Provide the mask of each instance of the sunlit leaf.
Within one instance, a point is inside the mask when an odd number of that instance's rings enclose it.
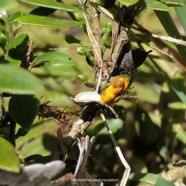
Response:
[[[69,28],[79,26],[83,24],[85,22],[80,21],[76,21],[70,20],[59,19],[48,17],[39,16],[31,15],[25,15],[27,16],[23,16],[16,19],[16,21],[22,24],[33,25],[37,26],[41,26],[57,28]]]
[[[150,8],[156,10],[164,11],[168,11],[168,6],[164,3],[160,1],[156,0],[138,0],[140,1],[136,4],[146,8]]]
[[[181,130],[177,132],[176,135],[176,139],[177,139],[183,143],[184,144],[186,144],[186,131],[182,130]]]
[[[43,93],[44,89],[43,85],[40,82],[36,77],[29,72],[19,67],[14,67],[16,66],[10,65],[0,64],[0,91],[3,92],[7,92],[17,94],[39,94]]]
[[[34,74],[39,75],[46,75],[55,76],[70,77],[76,77],[78,75],[78,71],[76,69],[73,65],[66,65],[64,66],[48,66],[48,67],[46,66],[38,68],[33,68],[32,71]]]
[[[21,12],[17,12],[13,14],[8,17],[7,21],[8,23],[12,23],[15,19],[23,15]]]
[[[139,0],[118,0],[120,3],[128,7],[137,3]]]
[[[120,129],[121,129],[123,123],[121,119],[117,118],[119,119],[111,119],[107,120],[109,127],[114,135],[114,133],[115,133]],[[100,135],[101,134],[108,134],[108,132],[105,126],[102,130],[100,130],[98,134]]]
[[[35,62],[49,61],[50,62],[50,66],[58,66],[71,65],[75,65],[76,63],[71,57],[66,54],[58,52],[48,52],[46,53],[41,55],[37,57],[34,61]]]
[[[181,3],[177,2],[164,2],[165,4],[171,7],[184,7],[184,4],[180,2]]]
[[[22,34],[20,35],[11,41],[6,45],[6,49],[9,50],[12,48],[17,48],[21,50],[23,50],[27,44],[27,43],[29,39],[28,35],[26,34]]]
[[[140,181],[140,182],[149,184],[158,186],[162,185],[163,186],[173,186],[175,185],[171,182],[166,180],[160,176],[156,174],[149,173],[145,174],[136,173],[132,173],[131,175],[130,173],[129,179],[135,181]]]
[[[79,10],[79,8],[75,6],[66,4],[63,3],[50,0],[20,0],[20,1],[34,5],[41,6],[41,7],[45,7],[54,9],[67,11],[70,12],[75,12]]]
[[[1,169],[12,172],[19,172],[20,169],[19,164],[19,158],[16,151],[15,150],[15,149],[11,143],[4,139],[5,138],[0,137],[0,148],[1,146],[0,151],[0,169]]]

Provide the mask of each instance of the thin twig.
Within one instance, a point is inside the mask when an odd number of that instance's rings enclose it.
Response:
[[[86,24],[86,27],[89,38],[90,39],[94,54],[94,56],[96,60],[101,71],[101,73],[100,72],[99,75],[97,83],[96,92],[98,92],[101,82],[100,80],[102,79],[100,76],[100,73],[101,75],[102,77],[102,69],[103,61],[101,49],[99,44],[95,38],[92,32],[92,30],[90,26],[86,15],[84,11],[83,14]]]
[[[153,33],[147,29],[145,28],[140,24],[136,21],[135,22],[135,26],[136,24],[137,28],[134,27],[134,29],[136,29],[140,31],[145,34],[146,37],[150,37],[150,40],[154,40],[156,45],[160,48],[164,48],[168,46],[162,41],[167,41],[172,42],[176,44],[179,44],[185,46],[186,44],[186,42],[182,40],[177,39],[165,36],[159,36]],[[174,62],[178,64],[184,71],[186,71],[186,67],[185,66],[184,61],[180,55],[174,48],[170,47],[169,48],[169,53],[171,53],[171,55],[169,54],[163,53],[169,57],[171,56],[175,56],[172,58],[171,58]],[[138,38],[136,34],[133,35],[143,42],[148,45],[148,44],[143,41],[140,37]]]
[[[96,40],[92,32],[92,30],[89,23],[86,15],[84,11],[83,13],[84,19],[85,19],[87,32],[91,43],[93,48],[93,51],[96,53],[94,53],[96,60],[96,61],[100,63],[102,60],[102,58],[100,46],[98,42]]]
[[[108,131],[113,143],[115,147],[115,149],[121,161],[125,168],[125,169],[122,179],[120,183],[121,186],[125,186],[127,182],[131,169],[129,165],[123,155],[120,148],[117,143],[116,139],[114,137],[112,132],[109,127],[105,117],[104,114],[100,114],[102,119],[103,120]]]
[[[155,34],[152,33],[152,37],[157,38],[161,40],[162,40],[174,43],[179,45],[186,46],[186,41],[179,39],[174,38],[167,36],[159,36]]]
[[[90,0],[90,2],[92,2],[94,6],[98,11],[99,9],[99,13],[100,12],[107,18],[111,21],[115,20],[114,19],[113,13],[112,15],[107,9],[106,9],[102,6],[97,5],[97,4],[96,0]]]
[[[150,44],[151,43],[144,42],[145,44],[153,49],[166,56],[170,58],[171,59],[173,59],[173,56],[165,52],[164,52],[160,49]]]
[[[26,60],[28,67],[28,70],[32,70],[30,69],[29,68],[30,68],[29,64],[30,65],[31,54],[33,49],[32,48],[33,43],[34,42],[30,41],[28,50],[26,54]]]

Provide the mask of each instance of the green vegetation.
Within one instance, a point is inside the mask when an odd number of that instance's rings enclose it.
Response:
[[[124,168],[118,157],[111,139],[99,113],[104,113],[108,124],[123,154],[132,169],[127,182],[128,186],[139,185],[172,186],[176,183],[186,184],[186,118],[186,75],[186,24],[185,20],[186,14],[185,1],[132,0],[114,0],[110,1],[104,0],[71,1],[33,0],[23,0],[17,1],[9,0],[0,2],[0,132],[0,171],[19,174],[21,169],[20,164],[24,165],[53,162],[55,160],[63,160],[66,166],[58,177],[47,176],[47,184],[52,185],[65,184],[65,180],[89,178],[101,179],[105,185],[117,185],[122,179]],[[122,98],[111,107],[99,101],[99,94],[105,90],[117,77],[129,78],[129,86]],[[85,98],[79,98],[78,106],[72,99],[81,92],[89,92],[97,90],[97,99],[91,102],[90,94]],[[94,137],[88,146],[87,157],[81,154],[83,140],[90,140],[84,136]],[[103,180],[103,179],[113,179],[115,183]],[[115,111],[119,117],[114,119]],[[83,121],[81,125],[77,125],[78,121]],[[85,167],[89,171],[85,176]],[[82,163],[79,158],[83,157]],[[0,186],[2,180],[0,175]]]

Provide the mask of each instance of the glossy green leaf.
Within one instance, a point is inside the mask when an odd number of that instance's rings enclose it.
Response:
[[[141,181],[139,182],[150,184],[156,186],[173,186],[175,185],[171,182],[166,180],[160,176],[156,174],[150,173],[145,174],[137,173],[132,173],[131,175],[130,173],[129,179],[135,181]]]
[[[17,154],[15,150],[15,149],[11,143],[4,139],[5,138],[0,137],[0,148],[1,146],[0,151],[0,169],[1,169],[12,172],[19,172],[20,168],[19,166],[19,162],[20,162]]]
[[[117,132],[120,128],[121,129],[123,123],[121,119],[117,118],[118,119],[111,119],[107,120],[107,122],[109,126],[109,127],[111,130],[113,134]],[[105,126],[98,134],[100,135],[101,134],[108,134],[108,132]]]
[[[6,64],[0,64],[0,91],[3,92],[7,92],[17,94],[39,94],[43,93],[44,89],[44,88],[38,79],[33,75],[29,72],[19,67],[16,67],[12,65]]]
[[[38,68],[33,68],[32,71],[34,74],[41,75],[59,76],[64,77],[75,77],[79,74],[78,73],[74,66],[72,65],[67,65],[63,66],[54,66],[48,67],[46,66]]]
[[[183,3],[179,3],[178,1],[176,2],[163,2],[170,7],[184,7],[184,4]]]
[[[75,27],[83,24],[83,22],[82,21],[78,21],[57,19],[49,17],[38,16],[30,15],[25,15],[27,16],[23,16],[16,19],[17,22],[24,24],[30,25],[43,26],[57,28],[66,28]]]
[[[12,23],[15,19],[23,15],[21,12],[17,12],[13,14],[8,17],[7,21],[8,23]]]
[[[34,5],[41,6],[41,7],[45,7],[54,9],[67,11],[70,12],[75,12],[79,10],[79,8],[75,6],[66,4],[63,3],[50,0],[20,0],[20,1]]]
[[[118,0],[120,3],[128,7],[137,3],[139,0]]]
[[[136,4],[146,8],[150,8],[155,10],[164,11],[168,11],[169,10],[167,5],[164,3],[160,1],[156,0],[138,0],[140,1]]]
[[[11,116],[15,121],[17,123],[22,127],[27,130],[29,130],[30,129],[33,122],[38,112],[39,106],[39,102],[37,98],[36,98],[32,95],[15,95],[10,99],[9,106],[9,112]]]
[[[19,67],[20,66],[22,61],[20,60],[22,59],[16,59],[15,55],[16,57],[17,55],[16,56],[17,49],[15,52],[15,49],[12,53],[12,51],[9,51],[9,53],[6,57],[6,59],[8,62],[9,63],[15,66]],[[13,52],[14,55],[12,55]],[[18,56],[20,56],[19,54]]]
[[[39,62],[48,61],[50,62],[50,66],[58,66],[71,65],[75,65],[76,63],[71,57],[66,54],[58,52],[48,52],[46,53],[41,55],[37,57],[36,58],[34,61],[35,62]],[[48,64],[47,62],[46,64]]]
[[[13,48],[17,48],[21,50],[22,50],[26,47],[24,46],[27,46],[27,42],[29,41],[29,36],[26,34],[22,34],[20,35],[11,41],[6,45],[6,49],[9,50]]]

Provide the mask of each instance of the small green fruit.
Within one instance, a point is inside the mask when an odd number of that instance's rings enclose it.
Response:
[[[86,51],[85,47],[82,46],[77,48],[77,53],[80,55],[87,55],[87,51]]]
[[[74,16],[76,20],[81,21],[84,19],[82,14],[78,12],[73,14],[75,15]]]

